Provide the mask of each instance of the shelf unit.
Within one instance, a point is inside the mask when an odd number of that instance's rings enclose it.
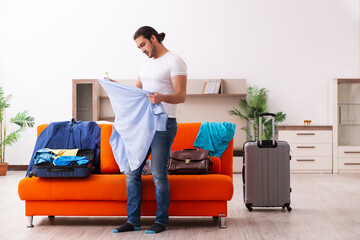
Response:
[[[333,126],[333,139],[334,143],[333,148],[333,154],[334,158],[333,165],[334,172],[344,173],[345,172],[360,172],[360,96],[360,79],[333,79],[330,90],[331,104],[331,118]]]
[[[73,79],[72,84],[72,112],[73,118],[78,121],[88,121],[92,120],[95,121],[99,120],[99,92],[100,90],[98,80],[94,79]]]

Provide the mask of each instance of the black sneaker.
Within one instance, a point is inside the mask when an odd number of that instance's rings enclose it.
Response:
[[[119,227],[112,230],[113,233],[125,232],[132,231],[137,231],[141,229],[141,227],[139,226],[135,226],[127,222],[125,223]]]
[[[158,223],[154,223],[149,229],[144,232],[147,234],[153,234],[162,232],[168,229],[167,228],[167,227],[163,225]]]

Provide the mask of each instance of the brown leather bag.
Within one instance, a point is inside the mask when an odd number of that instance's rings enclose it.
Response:
[[[209,156],[209,151],[205,150],[191,149],[184,149],[181,151],[171,151],[169,160],[168,165],[168,172],[170,175],[181,174],[195,175],[202,174],[206,174],[210,173],[210,170],[212,166],[212,162]]]

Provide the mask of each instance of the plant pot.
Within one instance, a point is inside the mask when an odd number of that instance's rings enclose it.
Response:
[[[0,163],[0,176],[6,176],[7,173],[8,163],[6,162],[2,163]]]

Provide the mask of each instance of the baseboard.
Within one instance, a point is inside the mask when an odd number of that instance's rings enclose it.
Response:
[[[28,169],[28,165],[8,165],[8,171],[26,171]]]
[[[243,156],[243,152],[244,154],[243,150],[234,150],[233,152],[233,156]]]

